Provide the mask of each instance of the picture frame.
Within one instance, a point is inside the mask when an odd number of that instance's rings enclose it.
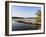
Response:
[[[37,2],[5,1],[5,34],[6,36],[16,36],[16,35],[18,36],[19,35],[45,34],[45,3],[37,3]],[[32,17],[36,15],[33,15],[35,12],[34,13],[31,13],[32,15],[30,15],[30,13],[32,11],[33,12],[33,9],[35,11],[39,9],[40,10],[41,16],[39,19],[41,19],[40,26],[38,22],[37,24],[35,23],[36,25],[35,25],[36,27],[34,27],[34,25],[31,26],[35,28],[32,28],[32,30],[30,30],[31,28],[26,27],[25,25],[21,27],[22,26],[18,27],[18,25],[15,23],[16,24],[15,26],[16,26],[15,29],[14,26],[12,25],[14,22],[13,22],[13,19],[15,19],[18,20],[18,17],[20,20],[22,19],[23,20],[25,21],[26,20],[26,22],[23,22],[23,21],[18,21],[20,25],[22,23],[23,24],[24,23],[24,24],[32,24],[32,19],[34,19],[34,18],[32,18]],[[34,29],[39,26],[40,27],[39,29]],[[29,23],[29,20],[28,19],[31,19],[31,22]],[[29,9],[31,10],[29,11]],[[27,16],[26,14],[28,14]],[[19,30],[18,28],[20,28]],[[23,30],[22,28],[24,28]],[[18,11],[18,14],[17,11]],[[23,13],[20,13],[23,12]],[[14,17],[17,16],[17,17]],[[12,6],[14,6],[12,7]],[[14,9],[14,8],[16,8]],[[16,12],[14,13],[14,12]],[[26,13],[26,12],[28,12]],[[16,21],[14,20],[14,21]],[[36,10],[35,9],[36,9]],[[29,13],[28,13],[29,12]],[[22,14],[22,15],[21,14]],[[25,14],[25,15],[24,15]],[[30,15],[30,16],[29,15]],[[33,15],[33,16],[32,16]],[[32,16],[32,17],[31,16]],[[31,18],[30,18],[31,17]],[[17,18],[17,19],[16,18]],[[26,20],[27,19],[27,20]],[[12,20],[12,21],[11,20]],[[28,20],[28,21],[27,20]],[[20,23],[21,22],[21,23]],[[37,24],[38,24],[38,25]],[[17,26],[16,26],[17,25]],[[13,26],[13,27],[12,26]],[[24,27],[25,26],[25,27]],[[17,28],[18,27],[18,28]]]

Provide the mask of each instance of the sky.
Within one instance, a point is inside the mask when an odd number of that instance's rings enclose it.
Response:
[[[12,17],[36,17],[36,14],[38,10],[41,10],[41,7],[37,7],[31,6],[18,6],[12,5],[11,9],[12,7],[11,11],[12,13]]]

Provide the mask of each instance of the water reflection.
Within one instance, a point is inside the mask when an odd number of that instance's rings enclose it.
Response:
[[[16,20],[14,19],[12,19],[12,31],[23,30],[34,30],[38,29],[34,26],[36,25],[34,25],[30,24],[32,25],[21,23],[16,22]]]

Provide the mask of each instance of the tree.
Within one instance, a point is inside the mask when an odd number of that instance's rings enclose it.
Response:
[[[41,26],[41,11],[39,9],[36,14],[37,15],[36,20],[36,26],[39,27]]]

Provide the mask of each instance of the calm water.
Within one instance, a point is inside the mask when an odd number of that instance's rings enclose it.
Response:
[[[36,29],[35,25],[30,24],[32,25],[27,24],[19,23],[14,20],[16,19],[13,19],[12,22],[12,31],[23,30],[36,30],[37,28]]]

